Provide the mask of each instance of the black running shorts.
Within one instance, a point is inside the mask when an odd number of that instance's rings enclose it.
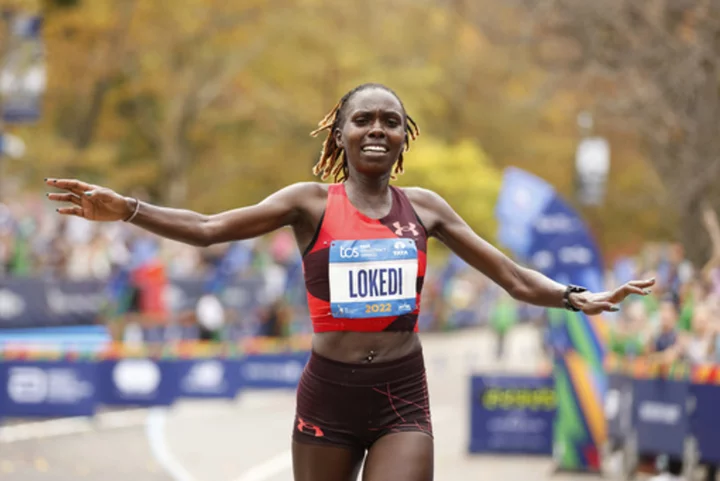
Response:
[[[327,359],[313,352],[300,380],[297,392],[297,408],[292,439],[298,442],[346,446],[354,448],[367,448],[385,434],[409,431],[422,432],[432,437],[432,430],[427,383],[422,350],[400,359],[387,362],[359,364],[349,364]]]

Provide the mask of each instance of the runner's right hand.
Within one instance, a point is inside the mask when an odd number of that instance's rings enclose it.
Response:
[[[46,179],[46,185],[67,191],[63,193],[47,193],[48,199],[59,202],[67,202],[75,205],[68,207],[59,207],[56,212],[65,215],[72,215],[93,221],[115,221],[126,220],[132,215],[136,200],[122,196],[110,189],[76,180],[60,179]]]

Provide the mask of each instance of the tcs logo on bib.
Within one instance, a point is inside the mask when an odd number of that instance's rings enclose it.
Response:
[[[345,259],[356,258],[360,257],[360,253],[357,247],[340,247],[339,249],[339,253],[340,257]]]

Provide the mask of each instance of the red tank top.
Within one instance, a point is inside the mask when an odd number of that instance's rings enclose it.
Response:
[[[314,239],[303,256],[303,268],[310,314],[314,332],[343,331],[375,332],[384,331],[417,331],[417,321],[420,305],[420,298],[426,267],[427,233],[404,192],[392,186],[392,206],[388,215],[380,219],[371,219],[357,210],[348,199],[344,184],[329,185],[327,205]]]

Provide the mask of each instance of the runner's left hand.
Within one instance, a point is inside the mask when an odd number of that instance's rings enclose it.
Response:
[[[571,293],[569,299],[572,304],[584,313],[588,315],[596,315],[605,312],[615,312],[619,310],[617,304],[621,302],[627,297],[632,294],[645,296],[651,293],[650,287],[655,284],[655,278],[647,280],[643,280],[631,281],[612,291],[608,291],[599,293],[584,292],[580,293]]]

